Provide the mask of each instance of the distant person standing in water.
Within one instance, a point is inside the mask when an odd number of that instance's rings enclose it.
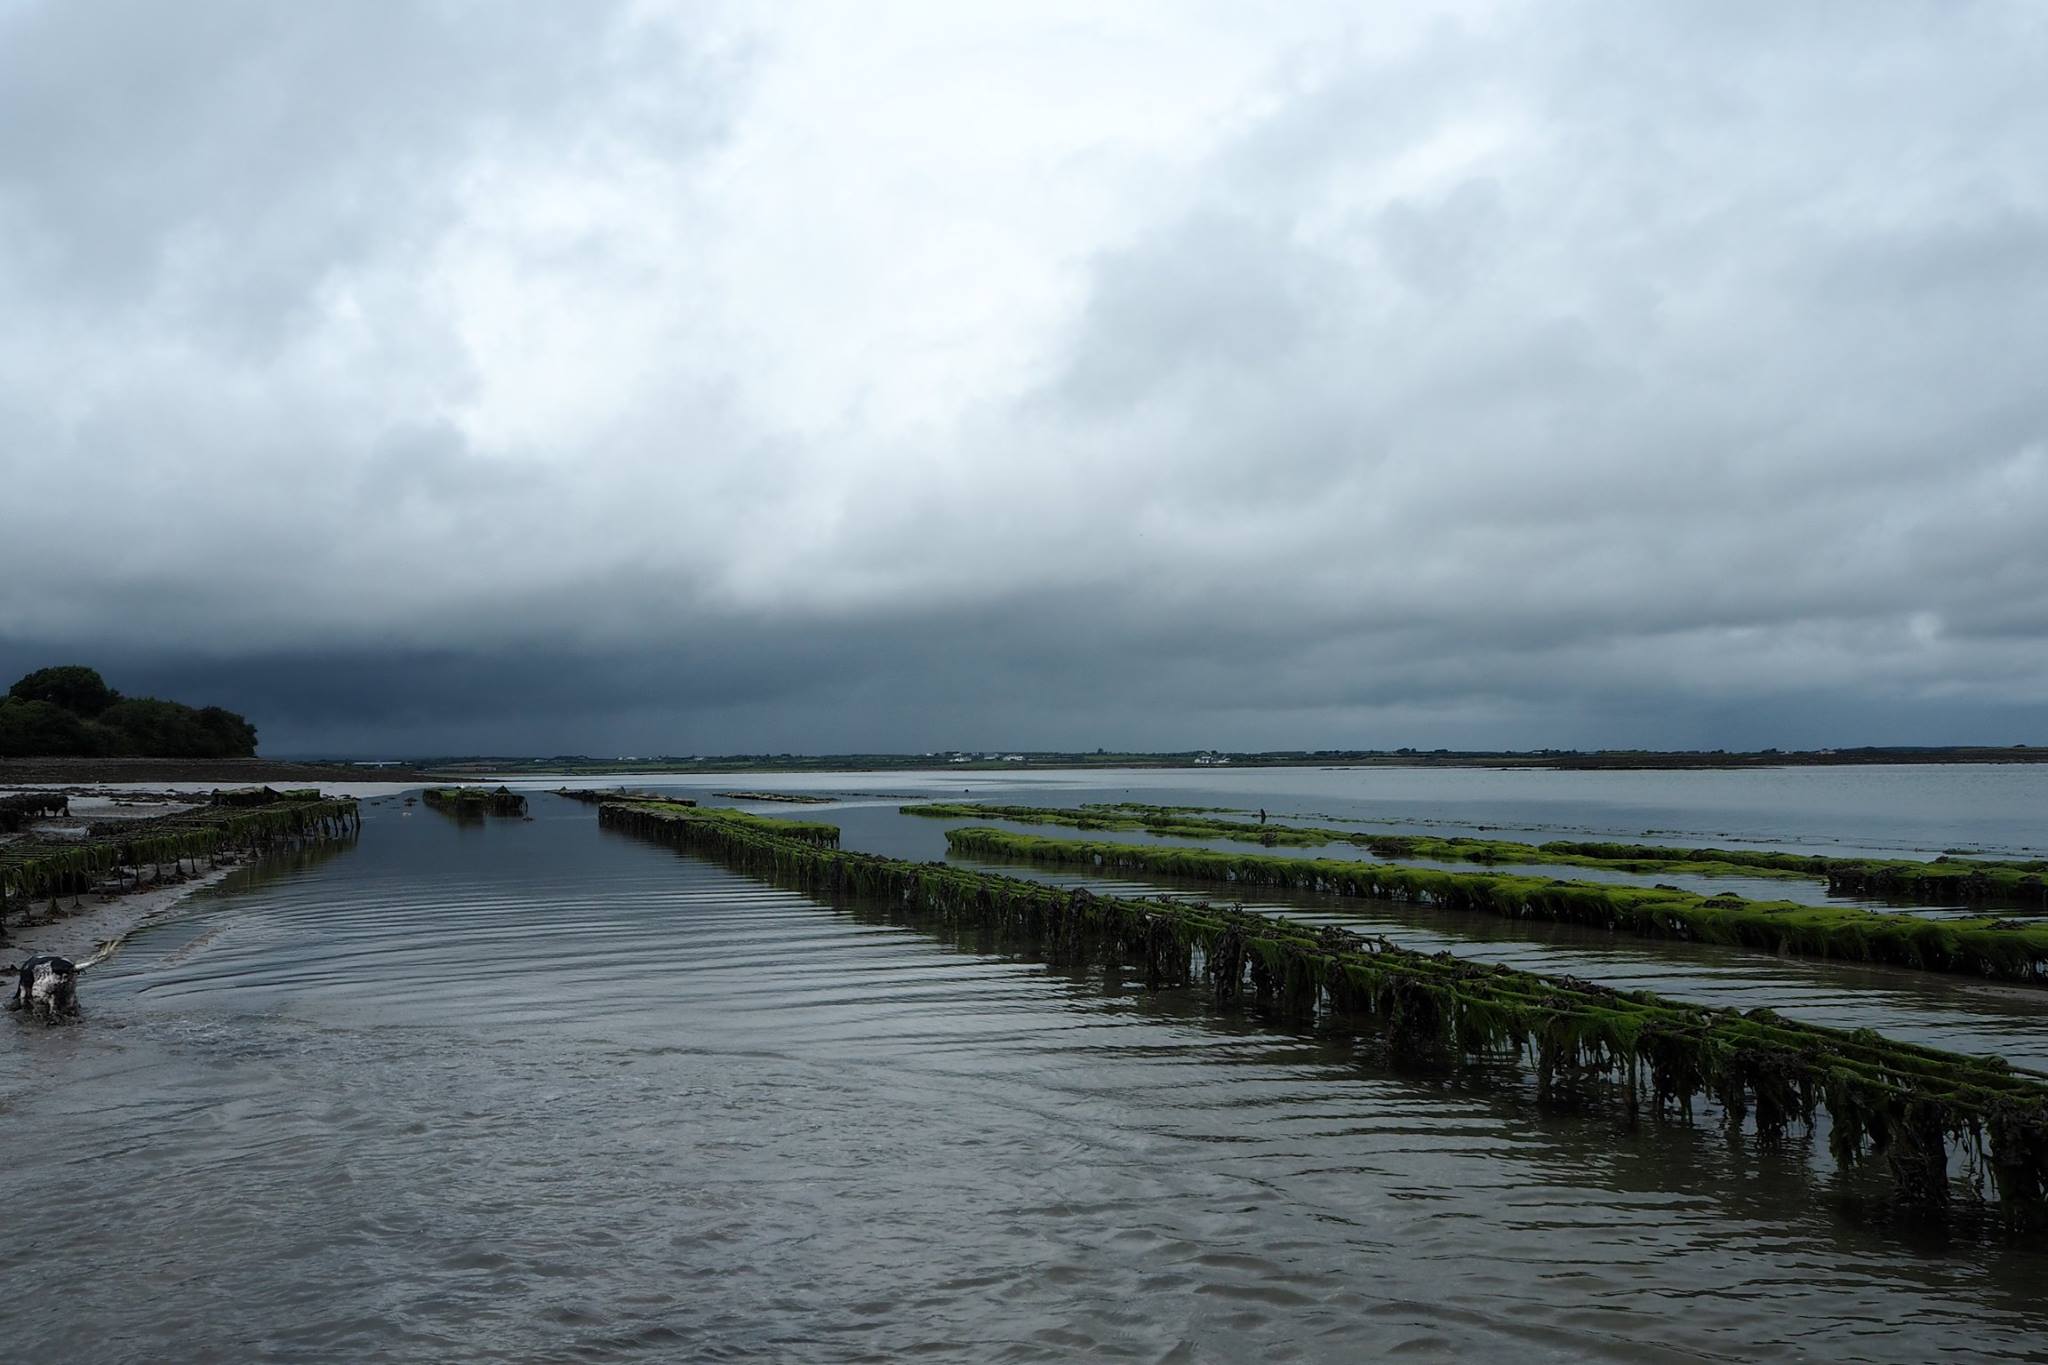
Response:
[[[1259,809],[1259,820],[1262,825],[1267,822],[1267,812],[1264,807]]]

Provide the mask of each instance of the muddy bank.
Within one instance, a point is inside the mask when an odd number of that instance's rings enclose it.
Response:
[[[242,862],[225,858],[212,868],[145,884],[139,889],[111,896],[88,895],[77,910],[68,909],[70,902],[60,902],[60,913],[53,918],[46,914],[27,922],[17,921],[0,930],[0,968],[40,954],[57,954],[83,965],[103,960],[121,940],[146,924],[171,916],[190,895],[225,878]]]
[[[288,793],[264,792],[261,805],[234,799],[239,793],[216,793],[212,802],[141,819],[129,818],[92,822],[81,831],[47,828],[0,842],[0,927],[11,917],[25,923],[62,916],[64,899],[78,904],[87,895],[120,895],[198,873],[202,859],[208,869],[274,850],[352,839],[360,827],[359,807],[353,798],[322,798],[316,788]]]
[[[424,779],[420,770],[410,766],[373,766],[342,763],[302,763],[252,759],[68,758],[0,758],[0,787],[149,782],[218,784],[223,787],[291,786],[325,782],[407,782]]]
[[[355,801],[345,798],[322,799],[316,788],[287,793],[245,788],[219,794],[203,805],[170,793],[80,794],[63,803],[69,810],[35,822],[26,832],[0,840],[0,965],[49,952],[85,965],[103,958],[124,935],[167,913],[193,891],[221,880],[234,868],[272,852],[352,840],[360,822]]]

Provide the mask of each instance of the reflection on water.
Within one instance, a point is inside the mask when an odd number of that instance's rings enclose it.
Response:
[[[208,897],[191,915],[144,932],[92,980],[84,1026],[14,1031],[0,1050],[0,1117],[19,1135],[0,1167],[0,1199],[66,1210],[0,1240],[9,1357],[388,1359],[866,1358],[1115,1359],[2024,1359],[2048,1354],[2036,1304],[2048,1257],[2018,1245],[1891,1231],[1847,1212],[1849,1191],[1806,1175],[1808,1151],[1759,1152],[1709,1125],[1614,1123],[1542,1109],[1477,1077],[1404,1072],[1363,1042],[1272,1030],[1183,994],[1136,993],[1097,971],[1049,970],[1022,945],[944,937],[862,907],[834,908],[597,828],[588,808],[536,797],[533,821],[468,829],[375,805],[356,850]],[[1690,971],[1704,984],[1756,965],[1692,968],[1631,946],[1602,971]],[[1496,924],[1498,948],[1537,958],[1597,949]],[[1850,994],[1852,983],[1791,975],[1781,985]],[[1914,1000],[1894,983],[1869,986],[1894,1009]],[[1971,1012],[1937,990],[1913,1008]]]

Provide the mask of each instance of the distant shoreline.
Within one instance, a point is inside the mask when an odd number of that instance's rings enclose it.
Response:
[[[1134,753],[1030,752],[963,758],[948,754],[739,755],[603,760],[584,756],[435,758],[380,765],[336,760],[90,758],[0,758],[0,788],[133,783],[206,783],[224,786],[293,785],[346,782],[415,783],[522,775],[603,776],[607,775],[929,771],[994,772],[1040,769],[1462,768],[1609,771],[1650,770],[1720,770],[1897,765],[2003,765],[2048,763],[2048,747],[1954,746],[1734,752],[1670,751],[1329,751]]]
[[[449,758],[421,762],[420,767],[437,775],[474,781],[487,774],[514,777],[522,773],[588,776],[660,773],[685,774],[926,771],[995,772],[1035,769],[1450,768],[1574,770],[1729,770],[1792,767],[1966,764],[1993,765],[2048,763],[2048,747],[1951,746],[1748,752],[1656,751],[1322,751],[1134,753],[1017,752],[961,758],[952,754],[739,755],[606,760],[575,756],[536,759],[507,757]]]
[[[424,771],[408,765],[378,766],[336,762],[298,762],[248,758],[211,759],[76,757],[0,758],[0,788],[23,786],[59,786],[134,783],[211,783],[226,787],[345,782],[406,782],[427,780]]]

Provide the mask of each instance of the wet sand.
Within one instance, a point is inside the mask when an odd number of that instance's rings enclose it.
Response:
[[[206,871],[164,874],[160,879],[150,875],[151,869],[138,869],[146,879],[134,889],[110,894],[90,892],[80,897],[77,910],[68,897],[56,898],[57,914],[49,917],[47,902],[36,910],[36,917],[26,922],[14,919],[0,925],[0,968],[40,954],[55,954],[84,965],[103,960],[118,942],[143,925],[168,916],[188,895],[220,881],[246,860],[225,855]],[[35,821],[20,836],[83,837],[91,823],[120,820],[144,820],[193,808],[197,803],[190,795],[171,792],[130,792],[71,787],[70,814]],[[0,787],[0,795],[10,794],[12,788]]]
[[[56,918],[6,924],[0,942],[0,968],[40,954],[58,954],[84,966],[105,959],[123,939],[144,925],[170,916],[188,896],[223,879],[241,863],[224,858],[217,866],[204,871],[145,885],[141,889],[112,896],[87,893],[77,911],[69,910],[69,900],[59,899],[60,914]]]
[[[411,764],[383,767],[345,763],[304,763],[256,759],[48,758],[0,758],[0,788],[16,786],[46,787],[82,784],[165,783],[218,785],[223,787],[270,786],[304,786],[318,783],[420,781],[423,773]]]

